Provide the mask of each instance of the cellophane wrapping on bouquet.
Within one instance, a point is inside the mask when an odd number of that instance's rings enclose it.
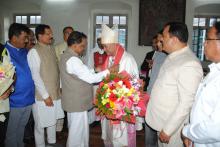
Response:
[[[12,84],[14,80],[13,81],[13,77],[15,73],[15,68],[10,61],[9,57],[7,56],[3,56],[3,60],[0,64],[0,95],[4,94],[4,93]]]
[[[122,121],[120,120],[125,121],[129,123],[135,123],[136,121],[136,116],[140,116],[144,117],[146,109],[146,105],[148,101],[149,97],[146,93],[142,92],[141,87],[142,89],[142,80],[135,78],[134,78],[127,73],[125,72],[120,72],[122,73],[112,74],[108,75],[99,85],[99,86],[96,92],[95,102],[94,102],[97,109],[96,114],[102,117],[102,116],[107,118],[108,119],[118,121],[116,120]]]

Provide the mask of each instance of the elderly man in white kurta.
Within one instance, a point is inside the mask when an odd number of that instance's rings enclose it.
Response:
[[[127,52],[125,50],[118,42],[118,34],[117,29],[111,29],[107,26],[103,24],[102,29],[101,40],[104,47],[104,49],[108,56],[104,65],[104,69],[105,68],[113,64],[119,64],[119,72],[124,71],[128,73],[133,77],[139,78],[138,68],[135,60],[133,56]],[[112,124],[111,125],[110,120],[104,119],[102,121],[102,139],[104,140],[105,146],[113,146],[115,147],[130,146],[129,142],[128,135],[127,129],[128,125],[132,125],[134,124],[129,124],[121,120],[119,124]],[[139,128],[137,129],[141,129],[142,123],[137,123],[139,124]]]
[[[60,82],[59,71],[55,52],[51,45],[52,37],[52,31],[49,25],[37,25],[35,32],[38,43],[29,51],[28,56],[28,63],[31,71],[35,86],[35,104],[33,104],[33,109],[32,109],[35,122],[34,133],[35,137],[35,141],[36,147],[45,147],[44,134],[44,130],[46,127],[47,135],[47,142],[50,144],[56,144],[56,123],[57,119],[63,118],[64,114],[61,107],[60,92]]]
[[[220,147],[220,90],[220,22],[216,22],[211,28],[208,33],[205,43],[205,55],[207,59],[213,62],[209,67],[210,68],[210,72],[201,82],[199,87],[197,91],[195,102],[193,105],[190,117],[190,123],[184,127],[182,132],[184,136],[190,140],[189,143],[186,139],[184,142],[187,143],[185,147],[190,147],[191,141],[194,143],[194,147]]]
[[[201,64],[187,45],[188,35],[187,27],[184,23],[172,22],[165,25],[162,36],[163,36],[163,49],[169,54],[161,67],[157,78],[151,92],[150,99],[148,105],[145,119],[147,124],[152,128],[158,132],[158,136],[159,140],[158,143],[160,147],[182,147],[183,145],[180,134],[182,128],[185,122],[187,122],[192,105],[194,101],[195,94],[203,74]]]

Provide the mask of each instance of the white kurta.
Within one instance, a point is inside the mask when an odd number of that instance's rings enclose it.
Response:
[[[48,127],[56,124],[57,119],[63,118],[64,116],[64,114],[61,105],[61,100],[53,100],[54,106],[50,107],[46,106],[44,102],[45,101],[38,101],[36,98],[35,101],[36,102],[33,106],[33,115],[37,117],[38,118],[36,123],[40,123],[38,124],[42,127]],[[49,95],[42,79],[40,75],[40,62],[41,64],[40,58],[36,50],[37,49],[31,49],[28,53],[27,57],[29,66],[32,74],[32,77],[34,81],[36,89],[38,90],[41,95],[43,99],[45,99],[49,97]],[[36,122],[36,119],[35,120]]]
[[[125,122],[120,120],[120,124],[117,124],[111,125],[109,120],[105,119],[103,119],[102,122],[102,139],[106,141],[111,141],[111,145],[112,143],[114,147],[128,146],[128,142],[127,125],[129,125]],[[138,67],[135,60],[132,55],[128,53],[125,51],[123,55],[119,64],[119,72],[124,71],[124,70],[132,76],[138,78],[139,76]],[[111,58],[113,57],[110,57],[109,61],[113,60]]]
[[[193,105],[191,112],[190,120],[190,124],[184,127],[183,132],[184,136],[185,136],[191,139],[194,143],[195,147],[220,147],[220,63],[216,64],[214,63],[209,66],[210,68],[210,72],[204,79],[200,84],[198,89],[197,91],[195,103]]]
[[[99,73],[95,73],[93,69],[90,69],[84,64],[83,63],[78,57],[71,57],[68,61],[67,59],[66,65],[66,69],[69,74],[72,74],[76,76],[80,79],[86,82],[91,84],[94,83],[100,82],[108,73],[109,75],[109,71],[107,70],[103,71]]]

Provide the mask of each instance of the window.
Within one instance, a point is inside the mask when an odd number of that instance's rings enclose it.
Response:
[[[35,32],[35,29],[38,24],[41,24],[41,16],[38,14],[18,14],[14,15],[14,22],[19,23],[26,24],[29,28]]]
[[[195,16],[193,20],[193,30],[192,39],[193,51],[201,61],[205,60],[204,55],[204,46],[203,46],[205,39],[207,30],[212,26],[215,21],[220,21],[220,16]]]
[[[127,31],[128,27],[127,22],[127,15],[121,15],[109,14],[111,15],[105,14],[97,14],[99,15],[95,15],[94,34],[94,45],[95,47],[97,37],[100,36],[101,32],[101,25],[104,24],[108,25],[110,27],[114,27],[112,26],[118,24],[118,34],[119,42],[125,49],[127,46]]]

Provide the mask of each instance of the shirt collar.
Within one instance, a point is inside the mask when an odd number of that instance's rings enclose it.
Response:
[[[97,51],[100,53],[98,54],[104,54],[104,50],[103,50],[99,48]]]
[[[38,42],[39,45],[45,47],[49,47],[51,46],[40,42]]]
[[[68,50],[71,54],[76,56],[79,57],[80,57],[79,54],[76,53],[73,49],[69,48],[68,49]]]
[[[220,63],[213,63],[208,66],[210,70],[210,72],[216,71],[220,71]]]
[[[7,40],[7,45],[8,45],[13,48],[15,48],[18,52],[20,49],[14,46],[8,41]]]
[[[188,45],[187,47],[186,45],[185,47],[176,51],[175,51],[168,55],[168,57],[172,59],[173,58],[183,53],[189,49]]]

